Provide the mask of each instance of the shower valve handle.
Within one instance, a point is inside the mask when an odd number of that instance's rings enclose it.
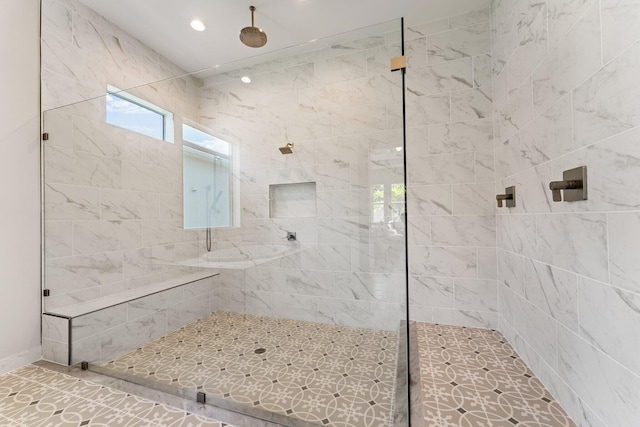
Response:
[[[561,201],[570,202],[587,200],[587,166],[582,166],[574,169],[563,171],[563,181],[551,181],[548,188],[552,191],[552,198],[554,202],[563,202]]]
[[[553,201],[558,202],[562,201],[561,190],[565,190],[582,189],[583,187],[583,182],[580,180],[569,180],[565,181],[554,181],[549,184],[549,187],[552,191]]]
[[[505,194],[496,195],[496,199],[498,208],[503,208],[503,201],[506,202],[506,207],[512,208],[516,206],[516,191],[515,186],[510,186],[512,187],[505,188]]]

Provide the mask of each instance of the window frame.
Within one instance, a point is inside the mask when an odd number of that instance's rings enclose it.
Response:
[[[218,137],[208,130],[205,130],[201,127],[190,123],[186,121],[183,121],[181,129],[182,133],[182,138],[183,144],[193,149],[195,149],[225,160],[227,160],[231,163],[233,152],[233,145],[229,142],[223,139]],[[187,126],[208,135],[225,142],[229,144],[230,150],[230,154],[228,155],[219,152],[202,146],[196,143],[189,141],[184,138],[184,126]]]
[[[239,190],[240,186],[239,179],[236,173],[239,165],[236,153],[236,144],[219,137],[211,130],[199,124],[183,118],[180,128],[184,157],[184,147],[224,160],[228,161],[229,168],[230,192],[230,224],[225,226],[211,227],[212,228],[234,228],[240,226],[240,217],[239,212],[241,211]],[[229,144],[229,155],[224,154],[210,149],[184,139],[184,126],[190,127],[211,136],[221,140]],[[202,229],[197,227],[195,228],[189,228],[189,230]]]
[[[160,115],[163,119],[163,136],[162,141],[170,143],[174,143],[175,139],[175,126],[174,113],[156,105],[127,91],[118,88],[109,84],[107,86],[107,96],[110,95],[128,102],[139,107]],[[105,95],[105,119],[106,123],[115,126],[156,139],[158,139],[125,127],[106,121],[107,108],[106,107],[107,99]]]

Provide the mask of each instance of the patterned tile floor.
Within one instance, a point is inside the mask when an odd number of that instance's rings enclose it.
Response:
[[[173,384],[177,383],[238,401],[323,424],[345,426],[389,426],[393,380],[391,348],[395,348],[395,337],[372,331],[225,313],[217,313],[111,363],[112,367]],[[417,330],[424,426],[436,427],[576,427],[572,421],[498,331],[416,323]],[[0,378],[0,426],[73,426],[224,427],[224,423],[203,418],[110,388],[29,364]],[[268,351],[259,355],[249,351],[260,345]]]
[[[349,427],[387,427],[391,425],[391,419],[396,361],[397,333],[231,313],[217,312],[106,364],[110,369],[168,384],[205,392],[209,396],[230,399],[236,402],[312,422],[319,425]],[[257,348],[266,350],[256,353]]]
[[[203,418],[113,389],[32,365],[28,365],[10,373],[0,376],[0,426],[7,427],[58,427],[89,426],[112,427],[118,426],[135,427],[222,427],[226,425],[220,422]]]
[[[496,331],[416,323],[420,362],[420,371],[425,425],[431,427],[511,427],[515,426],[538,427],[576,427],[573,422],[500,333]]]

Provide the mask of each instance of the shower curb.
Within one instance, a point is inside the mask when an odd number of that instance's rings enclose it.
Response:
[[[423,409],[422,383],[420,365],[420,359],[416,321],[410,321],[409,328],[409,349],[410,395],[410,425],[413,427],[425,427],[425,419]]]
[[[219,421],[237,427],[309,427],[317,425],[305,421],[291,418],[287,419],[287,424],[278,423],[277,420],[268,421],[260,418],[242,414],[227,408],[222,408],[208,404],[199,403],[195,400],[180,396],[170,391],[160,390],[135,383],[126,379],[107,376],[91,370],[84,370],[75,366],[69,367],[44,360],[40,360],[33,363],[33,365],[68,375],[87,381],[95,383],[185,411],[190,413]],[[279,414],[273,414],[275,418],[280,418]]]

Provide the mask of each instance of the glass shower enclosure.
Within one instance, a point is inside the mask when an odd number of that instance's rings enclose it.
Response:
[[[75,365],[203,403],[284,425],[408,426],[406,227],[403,90],[403,71],[391,72],[390,58],[402,55],[402,22],[395,21],[195,73],[128,89],[107,86],[104,96],[44,112],[43,170],[45,291],[43,320],[47,334],[42,340],[47,358],[66,365]]]

